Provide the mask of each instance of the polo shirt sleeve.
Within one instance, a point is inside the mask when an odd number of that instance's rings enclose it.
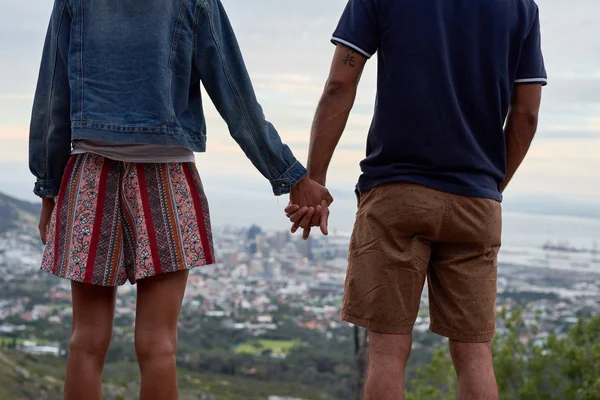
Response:
[[[519,64],[515,83],[540,83],[545,86],[547,83],[547,76],[541,46],[541,37],[539,11],[536,6],[534,21],[531,29],[523,44],[521,51]]]
[[[379,40],[377,10],[375,0],[349,0],[336,30],[335,31],[331,40],[336,45],[341,44],[353,49],[370,59],[377,51],[379,44]]]

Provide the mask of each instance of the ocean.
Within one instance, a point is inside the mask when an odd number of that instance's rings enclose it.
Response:
[[[529,247],[540,248],[547,242],[567,242],[572,246],[591,249],[596,241],[600,246],[600,219],[515,212],[504,212],[503,235],[503,246],[508,248],[519,247]],[[249,191],[232,188],[224,190],[209,190],[208,193],[213,225],[230,225],[239,226],[255,224],[268,229],[287,229],[289,223],[283,214],[283,210],[287,204],[287,197],[275,198],[264,191],[265,187],[261,186],[255,190]],[[330,228],[332,232],[338,231],[345,232],[351,231],[354,221],[356,210],[356,201],[347,197],[334,201],[331,209]]]

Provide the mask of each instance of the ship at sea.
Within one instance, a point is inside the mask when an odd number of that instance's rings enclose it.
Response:
[[[578,247],[573,246],[568,242],[564,241],[562,242],[548,242],[545,244],[532,247],[528,246],[506,246],[500,251],[499,258],[499,264],[525,266],[533,268],[551,269],[576,272],[587,272],[600,274],[600,254],[597,243],[592,248]]]
[[[547,251],[551,251],[567,253],[586,253],[591,254],[594,256],[598,255],[598,246],[596,242],[591,249],[585,248],[578,248],[573,246],[567,241],[561,241],[554,243],[549,241],[544,244],[543,249]]]
[[[578,262],[571,263],[574,266],[583,267],[589,263],[594,264],[600,264],[600,252],[598,249],[598,245],[595,241],[592,248],[580,248],[573,246],[567,241],[554,242],[546,242],[542,247],[546,254],[546,258],[561,259],[566,260],[570,259],[570,255],[580,255]],[[586,258],[589,254],[592,258]],[[584,256],[587,260],[583,261]]]

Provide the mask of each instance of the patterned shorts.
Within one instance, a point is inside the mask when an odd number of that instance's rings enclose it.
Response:
[[[49,235],[42,262],[42,269],[47,272],[70,280],[103,286],[116,286],[125,284],[128,279],[133,284],[137,281],[154,275],[188,269],[214,263],[214,256],[208,206],[199,175],[193,163],[147,164],[119,162],[91,153],[72,156],[67,165],[59,194],[50,224]]]

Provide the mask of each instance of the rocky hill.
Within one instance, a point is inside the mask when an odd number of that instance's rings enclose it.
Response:
[[[179,371],[180,400],[326,400],[332,398],[316,390],[297,384],[277,384],[230,376],[192,372],[183,369]],[[0,400],[62,400],[62,387],[64,379],[65,361],[57,358],[30,355],[12,351],[0,351]],[[134,363],[113,363],[106,366],[103,378],[104,397],[108,400],[125,400],[137,398],[139,393],[139,371]]]
[[[0,234],[10,230],[30,230],[31,228],[36,226],[40,208],[40,204],[20,200],[0,193]]]

